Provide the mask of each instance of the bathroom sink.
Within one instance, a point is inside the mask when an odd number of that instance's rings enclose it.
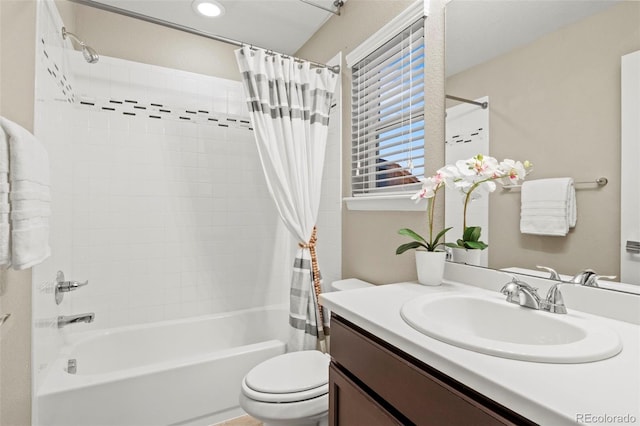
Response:
[[[526,361],[554,363],[578,363],[602,360],[617,355],[622,349],[621,341],[617,333],[593,320],[567,315],[556,314],[529,309],[507,302],[502,298],[458,293],[439,293],[434,295],[425,295],[405,303],[401,309],[401,315],[405,322],[425,335],[456,346],[477,352],[507,358]]]

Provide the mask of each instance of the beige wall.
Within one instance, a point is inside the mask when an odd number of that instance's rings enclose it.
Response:
[[[31,270],[17,272],[11,271],[0,271],[0,313],[10,313],[11,317],[0,330],[0,426],[27,425],[31,423],[31,383],[30,378],[31,322]],[[0,0],[0,114],[30,130],[33,129],[35,41],[36,1],[12,0]]]
[[[407,227],[427,233],[426,214],[411,212],[372,212],[350,211],[343,207],[343,277],[357,277],[377,284],[416,279],[415,262],[411,252],[396,257],[395,248],[407,240],[397,235],[398,228]],[[331,18],[296,54],[302,58],[323,62],[328,60],[341,50],[346,55],[413,2],[404,0],[349,0],[342,9],[342,14]],[[427,124],[426,137],[426,174],[431,173],[441,166],[444,158],[444,54],[443,25],[444,19],[443,0],[432,0],[429,17],[426,22],[426,36],[427,58],[425,62],[425,120]],[[343,194],[350,194],[350,165],[351,145],[350,122],[351,118],[350,101],[351,74],[343,62],[342,82],[343,88]],[[442,208],[438,215],[437,226],[442,226]]]
[[[640,48],[640,2],[627,1],[600,14],[546,36],[531,44],[447,79],[447,92],[474,99],[488,94],[490,98],[490,139],[492,156],[527,159],[534,163],[534,171],[530,179],[570,176],[577,180],[590,180],[605,175],[610,183],[602,189],[582,189],[577,192],[578,218],[576,228],[566,237],[551,237],[523,235],[519,232],[520,193],[495,192],[490,198],[490,267],[520,266],[535,268],[536,264],[548,265],[571,275],[588,266],[603,274],[619,274],[620,220],[619,216],[620,194],[620,57]]]

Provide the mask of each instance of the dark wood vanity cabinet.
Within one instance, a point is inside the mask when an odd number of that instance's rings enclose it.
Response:
[[[331,326],[331,363],[329,373],[329,425],[334,426],[434,425],[440,426],[527,425],[536,424],[447,376],[336,315],[332,315]]]

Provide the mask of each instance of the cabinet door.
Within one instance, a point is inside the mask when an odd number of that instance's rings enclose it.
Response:
[[[382,426],[401,425],[402,423],[380,405],[356,384],[336,368],[333,362],[329,368],[329,426]]]
[[[338,365],[341,371],[345,371],[370,391],[395,413],[401,413],[395,416],[405,418],[409,423],[421,426],[472,426],[533,425],[530,421],[472,390],[429,366],[409,357],[404,353],[339,317],[333,316],[331,326],[331,355],[334,363]],[[344,423],[348,425],[366,425],[366,423]]]

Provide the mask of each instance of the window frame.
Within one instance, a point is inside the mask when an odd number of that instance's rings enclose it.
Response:
[[[426,209],[426,203],[416,203],[410,198],[420,187],[420,182],[373,188],[373,192],[354,194],[353,168],[352,166],[353,156],[349,156],[351,181],[350,188],[351,197],[344,197],[348,210],[376,210],[417,211]],[[428,1],[418,0],[350,53],[346,57],[347,66],[352,70],[370,55],[415,25],[422,19],[422,30],[424,35],[425,18],[427,17]],[[374,164],[371,168],[373,173],[381,173]],[[424,113],[413,116],[422,115],[422,119],[417,121],[424,121]],[[352,137],[351,142],[353,148],[354,139]],[[425,47],[422,54],[426,56]],[[422,94],[421,101],[425,98]],[[353,124],[350,118],[350,126]],[[421,164],[424,159],[420,159]]]

